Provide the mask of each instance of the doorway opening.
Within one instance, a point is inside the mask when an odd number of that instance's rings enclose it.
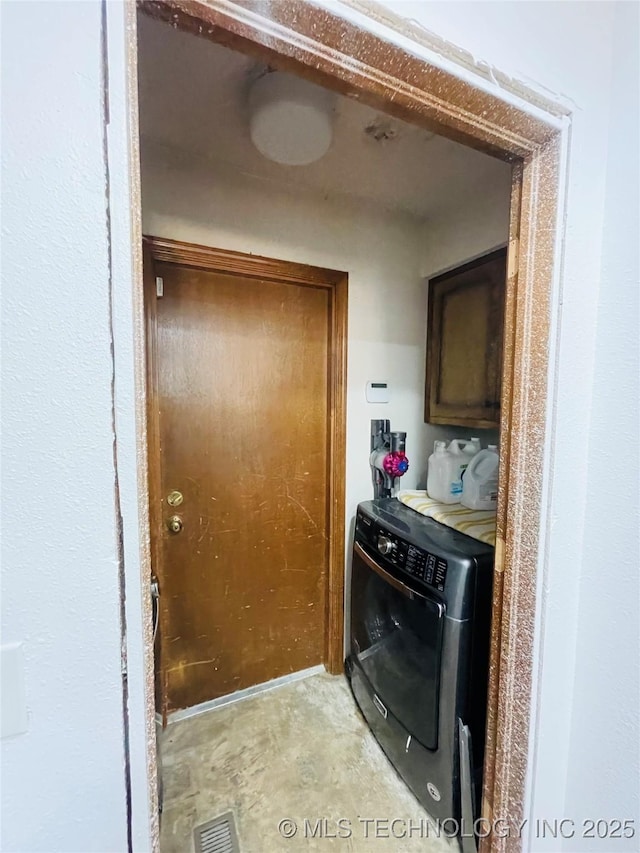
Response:
[[[504,357],[502,370],[501,469],[497,526],[492,653],[483,808],[483,814],[517,817],[505,804],[522,801],[529,716],[528,703],[510,706],[509,699],[518,681],[525,691],[530,683],[535,590],[532,580],[537,557],[540,484],[527,475],[534,459],[542,462],[544,406],[548,331],[548,306],[552,265],[553,228],[537,229],[539,218],[554,222],[558,147],[553,126],[532,118],[406,54],[353,27],[352,56],[331,55],[321,46],[338,46],[346,23],[326,13],[300,3],[296,16],[289,17],[290,9],[248,14],[243,8],[226,4],[224,12],[205,4],[192,4],[188,15],[169,4],[143,4],[152,17],[170,19],[179,33],[205,33],[213,42],[237,49],[257,62],[300,74],[339,94],[349,95],[392,121],[374,123],[370,136],[377,145],[393,141],[393,120],[460,142],[513,165],[507,184],[510,207],[503,239],[448,263],[424,271],[424,278],[475,258],[502,243],[508,243]],[[191,241],[203,246],[212,245],[201,232],[188,231],[189,211],[177,205],[176,217],[182,224],[173,230],[173,239]],[[243,217],[231,204],[227,212],[229,246],[243,224]],[[385,301],[387,330],[398,319],[393,302]],[[543,184],[548,191],[542,201],[537,192]],[[484,842],[487,849],[498,843],[492,839]],[[431,95],[437,84],[440,100]],[[358,307],[367,316],[366,301]],[[199,196],[196,186],[190,201]],[[538,400],[530,398],[533,386]],[[166,169],[167,187],[172,180]],[[207,194],[201,186],[200,200]],[[279,258],[276,250],[267,256]]]

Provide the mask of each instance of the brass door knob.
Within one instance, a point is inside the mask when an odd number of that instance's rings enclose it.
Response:
[[[176,515],[169,518],[166,523],[169,533],[174,535],[178,534],[182,531],[183,527],[183,520],[178,516]]]

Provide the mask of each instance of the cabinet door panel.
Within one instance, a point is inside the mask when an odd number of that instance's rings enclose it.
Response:
[[[489,314],[491,295],[490,284],[484,282],[479,285],[456,287],[449,290],[443,289],[439,302],[441,317],[441,348],[440,369],[437,378],[437,400],[443,406],[483,407],[488,394],[485,356],[488,346],[488,325],[484,320]]]
[[[499,422],[506,259],[506,250],[501,250],[430,281],[425,408],[425,421],[434,423],[494,428]]]

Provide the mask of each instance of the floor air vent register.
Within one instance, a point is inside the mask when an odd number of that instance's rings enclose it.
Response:
[[[240,853],[236,829],[232,812],[228,812],[215,819],[194,828],[195,853]]]

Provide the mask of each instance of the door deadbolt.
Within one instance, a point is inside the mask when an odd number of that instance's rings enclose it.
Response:
[[[183,521],[179,516],[175,515],[168,519],[166,525],[169,532],[174,535],[178,534],[182,531],[183,527]]]
[[[167,497],[167,502],[170,506],[174,507],[178,506],[182,504],[184,499],[183,495],[180,491],[176,490],[172,490]]]

